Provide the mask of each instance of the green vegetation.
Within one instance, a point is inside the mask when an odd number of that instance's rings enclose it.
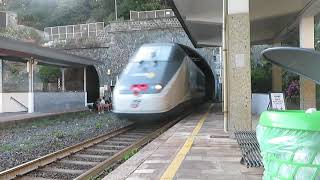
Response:
[[[103,127],[103,123],[101,121],[97,121],[95,124],[96,129],[101,129]]]
[[[139,151],[137,150],[139,149],[134,149],[132,150],[126,154],[124,156],[122,159],[124,161],[126,161],[130,158]]]
[[[25,141],[21,144],[20,144],[19,148],[16,149],[19,150],[17,149],[21,150],[29,150],[35,148],[37,146],[34,141],[30,139],[30,140]]]
[[[272,89],[272,73],[271,69],[272,65],[270,63],[264,62],[260,62],[262,63],[256,64],[252,63],[251,66],[252,70],[251,72],[252,90],[253,93],[267,93],[271,91]]]
[[[0,7],[0,9],[13,11],[18,13],[19,23],[27,26],[34,27],[41,30],[45,27],[65,25],[72,24],[77,24],[89,22],[94,22],[101,21],[108,22],[115,19],[114,0],[10,0],[7,6],[3,7]],[[168,7],[168,0],[117,0],[118,8],[118,17],[124,19],[129,19],[129,10],[135,10],[139,11],[144,10],[150,10],[166,8]]]
[[[8,152],[12,150],[13,148],[11,145],[7,144],[2,144],[4,145],[0,145],[0,151],[3,152]]]
[[[31,126],[40,127],[46,127],[51,125],[55,125],[57,122],[61,122],[63,121],[67,123],[68,123],[68,120],[72,118],[73,119],[79,119],[87,117],[89,117],[93,113],[86,111],[82,112],[72,113],[65,114],[49,117],[47,117],[35,120],[31,123]],[[25,126],[24,124],[22,128],[25,128]]]
[[[49,82],[54,81],[54,82],[60,77],[61,73],[60,69],[58,67],[48,66],[41,66],[39,72],[40,79],[44,82],[48,83]]]
[[[48,83],[53,82],[57,82],[58,78],[62,77],[61,76],[61,72],[59,68],[58,67],[50,66],[40,66],[39,72],[39,76],[41,80],[43,83],[43,91],[47,91],[49,90]]]
[[[65,134],[61,131],[54,131],[53,133],[52,131],[52,136],[58,139],[61,139],[65,137]]]
[[[37,42],[41,42],[42,38],[41,36],[35,29],[26,27],[22,27],[18,26],[20,27],[9,27],[4,29],[0,29],[0,35],[1,37],[5,37],[13,39],[17,39],[30,40]]]

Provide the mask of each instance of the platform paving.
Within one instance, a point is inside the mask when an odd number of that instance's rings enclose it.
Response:
[[[174,171],[174,175],[173,179],[185,180],[200,179],[208,179],[212,180],[229,179],[249,180],[262,179],[263,168],[246,168],[246,166],[240,164],[241,155],[239,147],[235,139],[229,138],[231,136],[223,131],[223,114],[216,112],[216,108],[213,107],[203,124],[200,130],[195,136],[193,143],[190,149],[183,158],[181,164],[174,164],[177,154],[180,156],[181,154],[180,150],[184,147],[186,141],[191,135],[193,131],[207,110],[209,105],[206,105],[183,120],[174,126],[142,149],[135,155],[104,178],[104,180],[117,179],[139,180],[156,179],[172,179],[164,176],[167,171],[168,167],[177,167],[177,171]]]
[[[89,110],[86,108],[82,108],[80,109],[76,109],[68,111],[58,112],[49,112],[43,113],[39,112],[31,113],[22,112],[12,113],[0,113],[0,129],[3,129],[9,127],[13,127],[17,125],[22,123],[26,123],[37,120],[38,119],[60,115],[85,111]]]

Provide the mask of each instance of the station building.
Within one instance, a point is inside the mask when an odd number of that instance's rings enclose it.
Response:
[[[88,102],[94,102],[99,96],[99,78],[94,66],[100,64],[100,61],[74,55],[68,54],[64,52],[49,48],[38,47],[33,44],[4,38],[0,38],[0,66],[1,70],[0,77],[0,112],[19,112],[23,111],[31,113],[36,112],[60,112],[76,110],[85,108]]]
[[[251,114],[252,106],[251,79],[250,52],[251,45],[268,44],[279,46],[283,43],[288,44],[295,41],[299,42],[300,47],[309,48],[314,48],[314,25],[320,10],[320,0],[271,0],[267,1],[261,0],[203,0],[199,1],[187,0],[172,0],[171,4],[175,13],[189,37],[195,47],[212,47],[223,46],[224,59],[224,105],[223,109],[224,115],[224,125],[225,131],[234,130],[253,129]],[[315,83],[300,76],[300,109],[306,109],[312,107],[316,107],[316,92]],[[282,91],[282,68],[273,65],[272,71],[273,91]]]

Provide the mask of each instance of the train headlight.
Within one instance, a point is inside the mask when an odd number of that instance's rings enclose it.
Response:
[[[163,88],[161,84],[158,84],[154,86],[155,89],[159,91],[160,90]]]

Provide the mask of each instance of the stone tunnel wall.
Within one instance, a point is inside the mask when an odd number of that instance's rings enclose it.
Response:
[[[110,85],[111,81],[115,82],[117,77],[121,72],[128,62],[129,59],[140,46],[146,43],[162,43],[175,42],[193,47],[192,44],[187,35],[182,28],[178,20],[174,18],[163,18],[165,19],[160,19],[140,21],[136,21],[114,22],[107,26],[104,33],[99,36],[107,42],[101,45],[104,47],[72,49],[66,50],[70,53],[89,57],[95,59],[99,59],[105,63],[96,67],[100,80],[100,86],[106,85]],[[215,48],[203,48],[198,50],[201,55],[212,65],[211,61],[213,60],[213,51],[219,51]],[[107,73],[109,68],[111,72],[110,76]]]

